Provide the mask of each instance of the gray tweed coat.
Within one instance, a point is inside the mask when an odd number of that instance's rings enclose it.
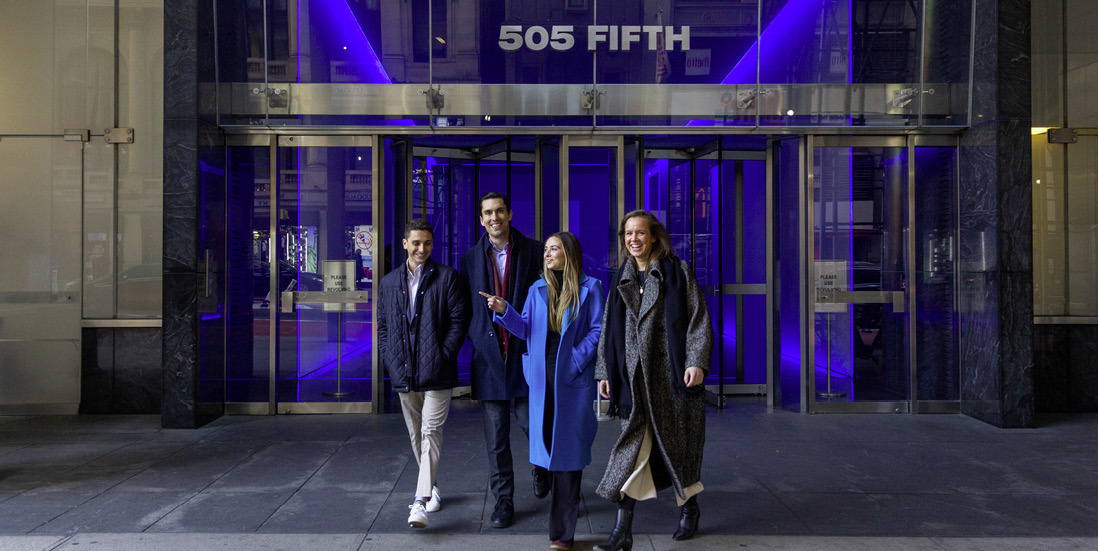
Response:
[[[650,277],[658,272],[658,265],[653,265],[641,291],[635,263],[625,262],[618,288],[609,291],[620,293],[625,304],[626,320],[610,320],[610,308],[606,309],[598,349],[595,376],[600,381],[608,377],[605,355],[607,329],[611,323],[625,323],[626,363],[634,405],[628,419],[623,419],[621,433],[611,452],[608,465],[597,491],[600,496],[615,502],[620,500],[620,491],[636,464],[647,423],[651,425],[654,435],[653,453],[661,453],[670,475],[675,492],[681,497],[685,488],[699,482],[705,435],[705,394],[699,390],[683,395],[672,390],[666,371],[671,368],[668,358],[668,341],[665,328],[664,295],[661,291],[661,277]],[[686,339],[687,346],[685,366],[698,366],[708,374],[713,343],[713,330],[702,292],[689,265],[681,259],[679,263],[686,286],[687,310],[692,313],[688,323]]]

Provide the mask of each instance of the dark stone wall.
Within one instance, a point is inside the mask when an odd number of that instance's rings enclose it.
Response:
[[[976,0],[975,41],[971,127],[961,139],[961,172],[959,221],[960,321],[962,412],[1000,427],[1028,427],[1034,424],[1034,402],[1032,272],[1032,226],[1030,116],[1030,0]]]
[[[84,328],[83,333],[83,347],[80,414],[153,414],[161,412],[162,385],[161,358],[149,352],[160,349],[162,338],[161,328]]]
[[[162,344],[163,376],[161,416],[163,427],[194,428],[212,419],[209,408],[199,408],[200,354],[203,344],[200,334],[199,292],[206,287],[205,248],[200,238],[200,227],[212,221],[205,219],[200,196],[199,163],[217,148],[219,133],[217,128],[212,84],[215,80],[212,2],[200,0],[165,0],[164,5],[165,50],[164,69],[164,165],[163,340]]]
[[[1035,325],[1034,329],[1036,405],[1038,412],[1098,412],[1098,325]]]

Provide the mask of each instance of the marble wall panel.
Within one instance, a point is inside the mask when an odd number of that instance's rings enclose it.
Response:
[[[1004,271],[1016,273],[1032,273],[1032,241],[1033,237],[1032,206],[1032,148],[1029,119],[1023,120],[998,121],[998,162],[997,166],[998,176],[997,196],[998,226],[998,266]]]
[[[1001,272],[999,276],[1000,295],[999,300],[999,350],[1000,396],[1003,414],[1001,426],[1012,428],[1033,427],[1034,423],[1033,321],[1032,273]]]
[[[196,244],[198,228],[197,180],[198,160],[197,136],[199,127],[196,119],[172,119],[164,121],[164,192],[163,205],[164,217],[163,240],[163,268],[166,273],[196,273],[198,269]]]
[[[115,332],[115,363],[114,378],[115,398],[112,405],[113,413],[155,414],[161,412],[160,404],[162,396],[163,376],[160,352],[162,348],[162,330],[158,328],[117,328]]]
[[[999,401],[1000,374],[998,366],[999,350],[999,284],[997,274],[985,272],[965,272],[959,279],[959,304],[960,356],[962,403],[995,403]]]
[[[217,79],[216,66],[216,43],[213,2],[200,2],[196,16],[198,21],[197,49],[198,53],[197,74],[197,102],[196,106],[199,119],[210,124],[217,125],[217,101],[215,84]]]
[[[1030,0],[1002,0],[998,2],[997,41],[999,52],[997,64],[998,96],[997,118],[1001,120],[1018,118],[1028,121],[1031,111],[1031,50],[1030,43],[1031,25]]]
[[[985,123],[969,129],[961,138],[960,157],[958,262],[960,272],[997,270],[998,252],[997,210],[998,200],[997,188],[998,166],[996,144],[997,133],[995,123]]]
[[[199,0],[164,0],[164,34],[165,38],[164,59],[164,119],[196,119],[198,100],[199,26],[199,5],[210,3]]]
[[[164,301],[163,335],[162,346],[163,369],[161,414],[163,426],[167,428],[195,428],[198,424],[196,415],[197,387],[198,344],[197,307],[197,283],[195,274],[169,274],[164,275],[163,285]]]

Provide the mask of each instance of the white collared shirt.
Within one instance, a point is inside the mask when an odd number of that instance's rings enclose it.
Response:
[[[408,318],[414,317],[416,296],[422,278],[424,263],[419,264],[414,270],[409,268],[406,262],[406,275],[409,299]]]

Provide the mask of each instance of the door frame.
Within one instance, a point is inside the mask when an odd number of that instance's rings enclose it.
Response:
[[[269,287],[271,295],[269,320],[268,391],[268,402],[225,402],[225,413],[251,415],[299,414],[364,413],[384,411],[384,386],[376,383],[384,378],[378,347],[371,345],[371,401],[313,402],[278,402],[277,397],[278,366],[280,362],[279,345],[279,326],[283,309],[288,306],[285,300],[294,300],[295,293],[283,293],[279,285],[278,254],[280,190],[278,149],[290,147],[369,147],[371,156],[371,204],[373,228],[373,256],[375,265],[383,265],[383,244],[385,223],[383,178],[378,135],[355,135],[273,134],[231,134],[226,136],[226,147],[268,147],[270,156],[268,196],[270,211],[268,243]],[[375,273],[370,295],[371,304],[377,304],[380,273]],[[377,342],[377,325],[374,321],[374,310],[370,309],[371,339]],[[311,292],[310,296],[323,302],[336,302],[321,292]]]
[[[916,268],[914,259],[915,245],[915,151],[917,147],[954,147],[955,167],[959,146],[957,136],[919,135],[910,134],[903,136],[850,136],[806,134],[802,136],[800,159],[800,221],[801,302],[800,315],[802,364],[801,375],[801,411],[808,413],[959,413],[960,400],[920,400],[918,393],[917,300]],[[814,193],[815,187],[814,150],[823,147],[904,147],[906,155],[906,200],[903,255],[907,285],[904,291],[907,322],[906,338],[907,342],[906,360],[908,372],[908,400],[849,402],[821,402],[816,399],[815,354],[815,309],[816,303],[814,234],[815,220]],[[958,270],[954,261],[954,303],[956,306]],[[959,186],[959,169],[955,173],[953,185],[955,196]]]

